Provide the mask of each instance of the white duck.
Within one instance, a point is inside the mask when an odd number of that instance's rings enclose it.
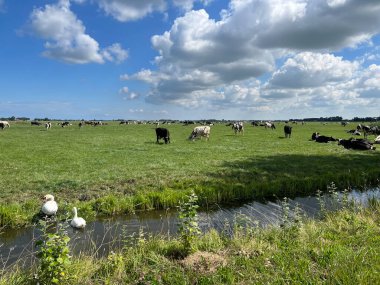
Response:
[[[54,196],[50,194],[46,194],[43,199],[45,203],[43,205],[41,209],[42,212],[46,215],[50,216],[55,215],[58,209],[58,205],[56,201],[54,201]]]
[[[75,207],[73,208],[74,216],[72,220],[71,219],[70,225],[74,228],[84,228],[86,226],[86,222],[82,217],[78,217],[77,214],[77,208]]]

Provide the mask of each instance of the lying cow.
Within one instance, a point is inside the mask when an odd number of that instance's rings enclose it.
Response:
[[[311,139],[319,143],[328,143],[330,141],[336,141],[338,140],[334,138],[330,136],[331,137],[323,136],[325,135],[320,135],[318,134],[320,133],[316,132],[312,134],[312,138]]]
[[[349,133],[353,135],[361,136],[361,133],[356,129],[352,129],[354,130],[348,130],[347,133]]]
[[[373,147],[372,143],[371,143],[366,139],[359,139],[351,138],[347,140],[343,139],[339,139],[338,144],[338,145],[342,145],[343,147],[347,149],[364,150],[375,150],[376,148],[377,147]]]
[[[198,126],[194,128],[189,138],[189,140],[193,140],[198,137],[203,138],[201,137],[205,137],[208,141],[209,138],[210,132],[210,126]]]
[[[168,129],[164,128],[157,128],[155,129],[156,133],[156,139],[157,137],[156,143],[159,143],[159,139],[164,139],[165,143],[165,144],[170,143],[170,134]]]
[[[288,125],[286,125],[285,124],[284,129],[285,138],[289,138],[291,137],[292,127]]]

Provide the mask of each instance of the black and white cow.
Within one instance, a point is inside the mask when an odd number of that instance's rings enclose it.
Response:
[[[232,129],[233,129],[235,134],[240,133],[244,134],[244,126],[243,122],[236,122],[232,125]]]
[[[202,137],[205,137],[207,141],[208,139],[209,141],[210,129],[211,129],[210,126],[198,126],[194,128],[190,136],[189,135],[189,140],[193,140],[198,137],[200,137],[202,140]]]
[[[285,138],[290,138],[291,136],[292,131],[292,127],[288,125],[286,125],[285,124],[284,129]]]
[[[316,133],[313,133],[311,139],[319,143],[328,143],[330,141],[336,141],[338,140],[334,138],[330,136],[331,137],[329,137],[322,135],[321,136],[318,132],[314,132]]]
[[[347,149],[364,150],[375,150],[376,148],[377,147],[373,147],[372,143],[370,142],[366,139],[359,139],[351,138],[347,140],[343,139],[339,139],[338,144],[338,145],[342,145],[343,147]]]
[[[156,135],[156,139],[157,137],[156,143],[159,143],[159,139],[163,139],[165,142],[165,144],[170,143],[170,134],[168,129],[164,128],[157,128],[155,129]]]

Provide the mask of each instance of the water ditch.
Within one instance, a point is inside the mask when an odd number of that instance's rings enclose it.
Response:
[[[71,239],[70,244],[73,254],[89,253],[93,255],[102,256],[142,235],[146,237],[153,235],[174,236],[177,232],[178,217],[175,209],[170,210],[145,212],[127,216],[121,216],[89,222],[84,230],[74,230],[68,226],[67,231]],[[199,212],[199,224],[203,232],[212,228],[232,234],[234,225],[240,221],[247,225],[257,226],[280,225],[284,216],[283,209],[284,201],[276,201],[258,202],[254,201],[243,205],[217,208]],[[21,266],[28,266],[36,261],[35,256],[36,249],[34,244],[41,232],[35,227],[18,229],[5,229],[0,234],[0,272],[18,261]],[[300,210],[303,215],[314,219],[320,212],[321,204],[317,196],[291,198],[287,200],[290,216],[294,214],[295,209]],[[380,187],[362,191],[352,191],[347,194],[347,198],[354,201],[358,204],[365,206],[369,198],[380,199]],[[336,201],[329,193],[321,197],[327,209],[332,209],[337,207]],[[343,198],[343,193],[336,193],[339,199]]]

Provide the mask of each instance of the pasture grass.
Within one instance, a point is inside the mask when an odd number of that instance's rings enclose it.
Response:
[[[67,268],[68,282],[60,284],[213,284],[356,284],[380,284],[380,235],[380,203],[374,199],[367,208],[346,207],[339,211],[327,213],[322,220],[305,220],[295,223],[289,220],[287,227],[276,227],[262,228],[253,226],[243,227],[235,226],[233,236],[227,236],[214,230],[208,232],[194,239],[195,252],[183,255],[184,249],[179,238],[163,236],[143,237],[141,234],[137,240],[126,240],[125,246],[103,258],[98,258],[94,255],[84,255],[73,257],[72,264]],[[0,274],[0,285],[35,284],[34,275],[36,268],[23,269],[16,265]]]
[[[325,191],[328,184],[334,182],[339,188],[366,187],[379,184],[380,171],[378,167],[380,160],[379,151],[359,151],[347,150],[333,142],[326,144],[319,144],[310,140],[312,132],[318,131],[322,134],[339,138],[349,138],[348,129],[355,128],[353,124],[343,127],[338,123],[312,123],[294,125],[291,139],[284,139],[283,124],[277,124],[277,130],[253,127],[246,122],[244,135],[235,135],[230,127],[220,124],[211,127],[210,141],[201,140],[193,141],[187,140],[194,125],[184,126],[179,124],[163,125],[171,131],[171,144],[156,144],[154,125],[119,125],[116,121],[104,126],[79,128],[76,123],[65,129],[55,125],[50,130],[17,121],[11,127],[0,132],[0,160],[1,164],[0,181],[0,226],[19,226],[31,223],[41,204],[40,197],[48,193],[54,194],[60,206],[60,215],[66,215],[73,205],[80,207],[81,214],[89,220],[99,214],[109,215],[161,208],[175,207],[181,199],[194,189],[202,206],[237,202],[247,200],[312,194],[319,190]]]

